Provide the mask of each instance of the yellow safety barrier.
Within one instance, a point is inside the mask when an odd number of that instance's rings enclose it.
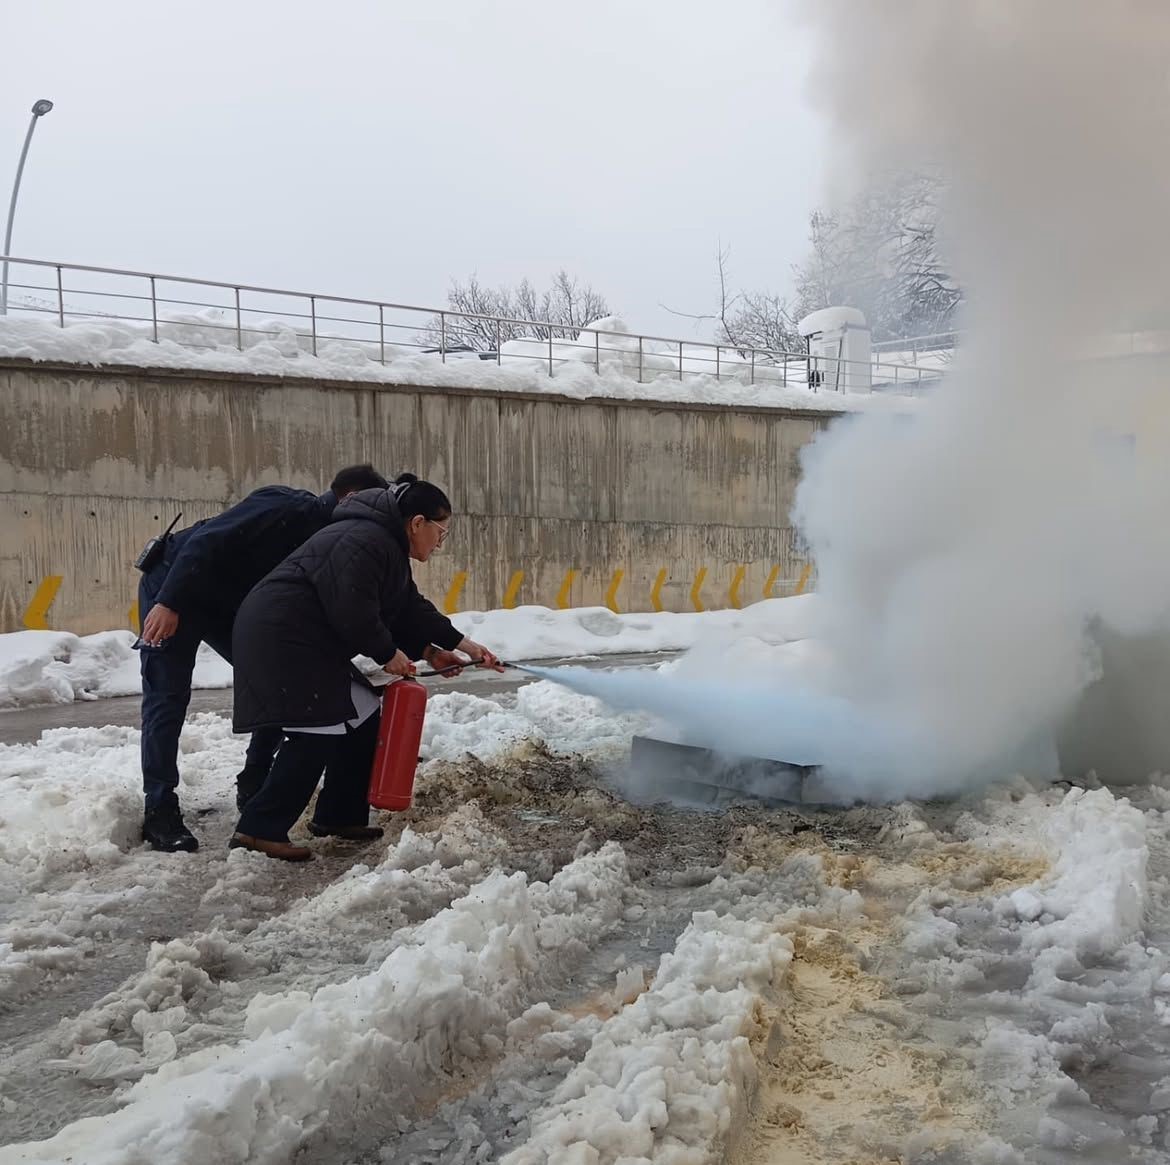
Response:
[[[701,612],[706,609],[702,603],[701,592],[703,584],[707,574],[707,567],[701,567],[697,572],[690,593],[690,597],[695,611]]]
[[[571,590],[574,580],[579,576],[579,571],[570,568],[566,573],[557,595],[556,603],[557,609],[566,609],[570,607],[571,603]]]
[[[22,621],[25,628],[32,630],[46,630],[50,627],[47,618],[49,610],[63,581],[63,575],[50,575],[42,579],[24,613]]]
[[[617,603],[617,592],[624,577],[624,570],[619,568],[614,572],[605,596],[606,605],[616,613],[621,613]]]
[[[511,609],[515,607],[518,594],[525,576],[525,571],[519,570],[513,574],[504,594],[502,602],[502,607],[506,609]]]
[[[731,606],[738,609],[742,606],[739,591],[746,573],[746,567],[743,565],[738,565],[734,573],[732,581],[729,588],[728,597]]]
[[[457,613],[459,606],[459,600],[468,578],[468,572],[461,571],[456,573],[444,599],[443,608],[445,614],[450,615]]]
[[[30,629],[49,629],[48,614],[63,581],[63,576],[54,575],[43,578],[23,614],[23,625]],[[469,582],[469,571],[458,571],[454,575],[442,603],[442,610],[450,616],[459,612],[462,597]],[[745,602],[744,587],[751,564],[734,564],[727,593],[728,606],[740,610]],[[565,573],[555,597],[556,609],[572,608],[572,589],[582,575],[580,569],[568,568]],[[502,608],[512,609],[517,606],[526,576],[525,570],[516,570],[511,574],[501,600]],[[702,593],[710,570],[705,566],[697,569],[689,591],[690,604],[697,613],[708,610]],[[604,596],[604,604],[616,613],[621,613],[618,596],[625,579],[625,570],[617,567],[611,575]],[[650,608],[655,612],[665,611],[662,591],[669,580],[668,568],[659,568],[649,591]],[[780,565],[772,565],[762,588],[763,598],[774,597],[781,569]],[[809,589],[814,567],[807,562],[802,568],[793,593],[799,595]],[[141,615],[138,602],[134,600],[128,608],[129,627],[138,633]]]
[[[668,576],[667,570],[664,568],[659,571],[651,590],[650,595],[653,612],[660,612],[664,609],[661,599],[661,591],[663,586],[667,580]]]

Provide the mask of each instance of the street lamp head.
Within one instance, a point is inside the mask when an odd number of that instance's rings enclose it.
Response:
[[[38,118],[46,114],[53,109],[53,102],[46,99],[41,99],[36,101],[32,108],[33,115]]]

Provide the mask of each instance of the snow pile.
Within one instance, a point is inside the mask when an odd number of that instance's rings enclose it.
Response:
[[[104,365],[186,369],[406,385],[469,387],[491,391],[536,392],[581,398],[602,397],[843,412],[870,409],[902,411],[915,406],[909,397],[810,391],[802,385],[780,385],[776,370],[756,365],[754,385],[750,365],[728,350],[721,350],[720,378],[714,376],[713,351],[705,356],[684,347],[682,380],[677,354],[655,353],[652,345],[645,345],[642,384],[637,380],[636,338],[604,336],[600,374],[594,371],[594,343],[554,343],[553,374],[548,373],[548,342],[520,340],[506,344],[501,365],[480,360],[440,360],[440,356],[387,345],[385,366],[378,362],[378,347],[342,339],[319,338],[317,356],[310,353],[308,336],[298,334],[285,320],[270,320],[250,325],[242,352],[237,349],[234,322],[214,308],[161,323],[159,343],[152,342],[150,326],[114,320],[68,324],[63,328],[41,321],[12,316],[0,321],[0,357]]]
[[[983,804],[984,817],[965,812],[955,830],[981,845],[997,846],[1046,855],[1050,865],[1044,877],[1005,896],[985,900],[986,925],[1008,925],[1038,969],[1045,963],[1044,952],[1053,949],[1061,959],[1073,958],[1089,961],[1113,956],[1140,932],[1149,892],[1146,870],[1149,854],[1145,816],[1126,799],[1115,798],[1108,790],[1058,789],[1022,796],[1007,787],[997,791]],[[952,943],[960,927],[929,909],[939,903],[922,903],[923,911],[910,941],[917,953],[963,953]],[[945,973],[945,961],[934,969]]]
[[[237,852],[206,855],[206,869],[191,871],[206,887],[182,938],[151,943],[143,966],[111,993],[58,1027],[59,1045],[70,1050],[61,1066],[90,1081],[133,1081],[168,1060],[242,1037],[256,1038],[294,1003],[306,1003],[323,982],[339,983],[380,965],[395,948],[412,941],[412,926],[462,899],[503,857],[507,847],[472,802],[445,816],[434,831],[422,835],[407,827],[376,866],[354,865],[321,887],[314,882],[315,869],[287,880],[288,889],[307,894],[288,903],[272,894],[282,883],[282,870]],[[143,904],[124,903],[129,928]],[[162,1029],[174,1036],[161,1047],[156,1034]],[[178,892],[191,897],[190,878]],[[165,875],[170,864],[153,857]],[[214,924],[208,933],[199,929],[209,918]]]
[[[1054,811],[1046,811],[1040,798],[1030,798],[1002,814],[1002,828],[1017,833],[1023,828],[1037,842],[1056,855],[1049,878],[1033,887],[1019,890],[996,904],[997,911],[1007,918],[1017,917],[1023,926],[1023,949],[1036,954],[1051,947],[1073,952],[1080,960],[1108,958],[1139,934],[1148,897],[1146,869],[1149,855],[1145,817],[1135,806],[1103,789],[1089,791],[1070,788]]]
[[[652,986],[601,1026],[582,1062],[567,1075],[548,1105],[531,1116],[529,1141],[502,1159],[502,1165],[551,1165],[571,1161],[591,1165],[614,1165],[622,1161],[668,1162],[721,1160],[736,1125],[744,1118],[755,1087],[756,1065],[747,1037],[757,1032],[759,996],[778,985],[792,956],[792,942],[768,924],[698,912],[671,952],[663,956]]]
[[[23,891],[37,886],[57,872],[108,865],[121,859],[127,849],[140,843],[142,794],[138,747],[140,735],[137,729],[110,726],[101,728],[62,728],[45,731],[36,745],[0,745],[0,884],[17,884]],[[232,735],[228,720],[204,713],[192,718],[183,733],[181,760],[184,799],[194,808],[225,797],[241,758],[243,739]]]
[[[454,623],[465,634],[491,647],[501,658],[517,660],[681,650],[705,641],[723,642],[728,634],[775,642],[801,638],[817,626],[817,598],[810,594],[764,601],[742,610],[731,609],[699,613],[615,614],[607,608],[579,608],[556,610],[532,606],[484,612],[470,611],[454,615]],[[138,654],[131,649],[135,637],[127,631],[109,631],[83,637],[56,631],[23,631],[0,635],[0,709],[141,693]],[[227,688],[233,683],[230,665],[204,645],[200,650],[194,677],[194,688]]]
[[[1149,815],[1104,789],[1032,792],[1004,789],[958,822],[957,832],[990,849],[1047,855],[1049,868],[1038,880],[1005,893],[971,897],[948,890],[930,890],[910,909],[906,948],[909,978],[925,1012],[950,1014],[949,1007],[968,1008],[977,991],[983,993],[979,1008],[987,1017],[974,1030],[978,1045],[976,1062],[988,1087],[999,1096],[1013,1144],[1103,1152],[1102,1159],[1117,1160],[1132,1131],[1124,1121],[1104,1118],[1096,1095],[1082,1087],[1083,1073],[1097,1063],[1107,1070],[1135,1020],[1135,1007],[1149,1012],[1147,1024],[1157,1028],[1157,985],[1170,964],[1167,953],[1143,935],[1153,893],[1148,873],[1151,821],[1163,835],[1167,827],[1162,813]],[[1135,1075],[1130,1087],[1139,1106],[1143,1081]],[[1124,1073],[1140,1064],[1132,1055],[1117,1071]]]
[[[120,930],[141,899],[183,894],[187,857],[174,854],[160,869],[141,845],[142,801],[138,730],[109,726],[101,728],[64,728],[46,731],[35,745],[0,745],[0,901],[8,906],[0,912],[0,1005],[18,999],[47,976],[75,971]],[[228,721],[207,713],[190,719],[181,738],[182,798],[188,810],[233,808],[234,776],[242,764],[244,741],[232,735]],[[124,876],[107,884],[101,879],[124,870]]]
[[[508,1020],[525,1010],[549,965],[578,956],[618,922],[627,881],[624,854],[612,843],[562,869],[549,883],[528,884],[523,874],[492,873],[463,898],[423,924],[372,973],[306,995],[296,993],[257,1002],[250,1021],[255,1037],[168,1062],[129,1089],[126,1106],[109,1116],[79,1120],[46,1142],[0,1149],[0,1162],[84,1160],[93,1165],[118,1165],[132,1158],[165,1165],[207,1162],[285,1162],[309,1136],[326,1125],[359,1127],[365,1110],[401,1111],[415,1106],[442,1083],[444,1072],[499,1053]]]
[[[138,654],[131,649],[136,637],[128,631],[108,631],[81,637],[66,632],[27,630],[0,635],[0,709],[40,704],[56,704],[141,693]],[[193,683],[196,688],[222,688],[231,686],[231,667],[205,645],[200,648]]]
[[[452,617],[463,634],[492,647],[505,659],[531,660],[599,654],[630,653],[685,650],[704,640],[726,640],[726,636],[743,634],[778,642],[803,638],[817,627],[817,596],[811,594],[766,600],[741,609],[732,608],[701,612],[615,613],[603,607],[554,610],[534,605],[483,612],[467,610]]]
[[[552,682],[539,682],[521,687],[516,693],[514,706],[506,707],[496,701],[466,693],[437,694],[430,697],[421,746],[424,759],[457,761],[469,754],[483,761],[497,759],[514,751],[525,741],[537,741],[559,753],[603,759],[628,749],[632,735],[650,728],[650,718],[639,714],[616,714],[596,699],[579,696]]]

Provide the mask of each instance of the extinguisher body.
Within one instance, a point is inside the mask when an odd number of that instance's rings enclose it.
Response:
[[[405,678],[389,684],[383,693],[381,717],[371,772],[368,799],[372,807],[389,810],[402,810],[411,807],[414,780],[425,715],[427,690],[421,683]]]

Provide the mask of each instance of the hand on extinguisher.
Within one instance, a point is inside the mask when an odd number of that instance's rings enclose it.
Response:
[[[392,658],[384,665],[383,670],[387,673],[400,677],[408,677],[413,675],[416,669],[411,661],[401,650],[397,650]]]
[[[501,672],[505,670],[496,655],[483,646],[465,637],[457,646],[457,650],[461,651],[482,667]]]

